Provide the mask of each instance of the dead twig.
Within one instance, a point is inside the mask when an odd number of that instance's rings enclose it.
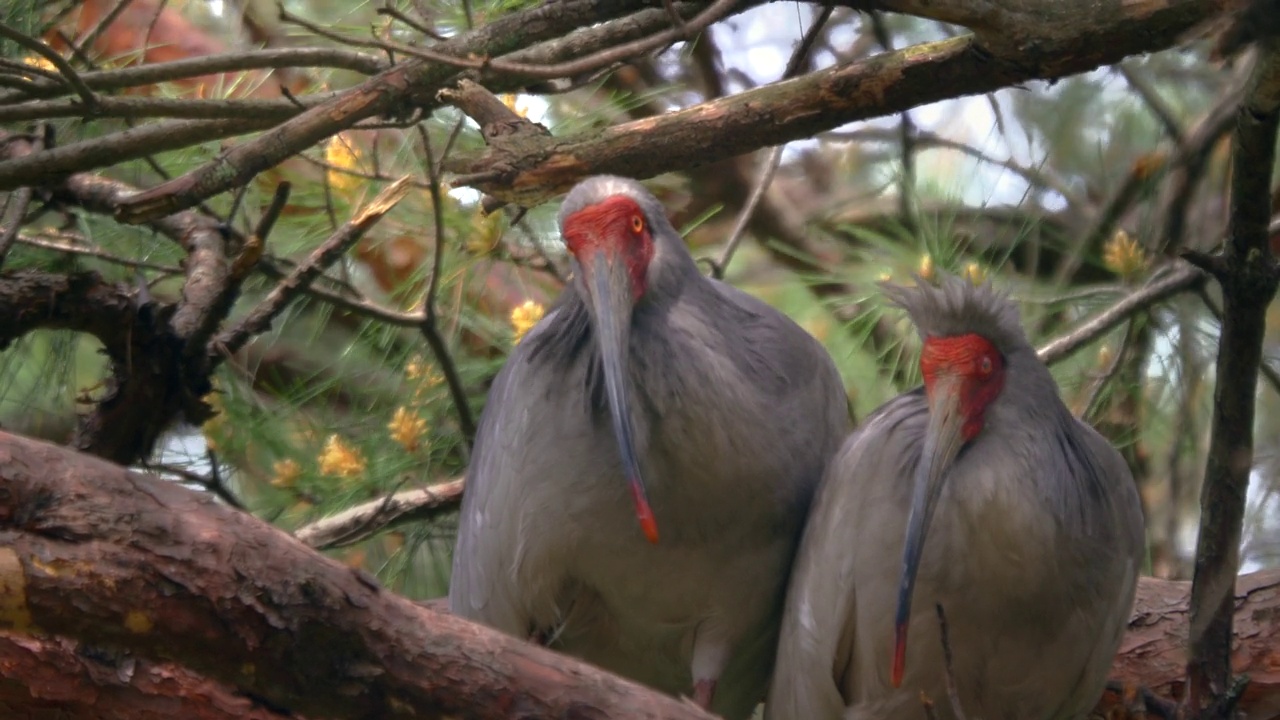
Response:
[[[16,30],[0,22],[0,35],[37,54],[49,61],[57,69],[68,86],[78,94],[85,105],[91,108],[97,106],[97,98],[70,63],[47,44]]]
[[[752,217],[768,189],[780,164],[785,144],[774,146],[762,163],[759,175],[746,202],[741,209],[720,257],[711,263],[711,275],[717,279],[723,279],[727,267],[741,242]],[[802,68],[814,44],[833,12],[833,7],[825,7],[797,45],[785,69],[781,79],[785,80],[798,74]]]
[[[286,307],[290,300],[316,279],[322,272],[344,254],[346,250],[387,214],[408,192],[410,188],[407,175],[386,188],[348,222],[344,224],[320,245],[310,256],[282,281],[235,327],[222,333],[210,343],[209,350],[211,356],[227,356],[239,350],[250,338],[267,330],[275,317]]]
[[[394,493],[351,508],[301,527],[294,534],[299,540],[316,549],[323,550],[354,544],[391,528],[412,522],[425,522],[457,509],[461,502],[464,486],[462,477],[422,488]]]
[[[1080,348],[1104,334],[1135,313],[1183,292],[1196,288],[1207,280],[1207,275],[1196,268],[1188,265],[1181,265],[1169,271],[1155,274],[1144,286],[1127,295],[1114,304],[1078,326],[1073,330],[1041,346],[1037,351],[1039,358],[1047,364],[1051,365],[1067,357]]]
[[[429,136],[424,128],[419,124],[418,129],[423,144],[426,168],[430,184],[430,194],[432,202],[435,233],[431,273],[423,302],[422,319],[419,328],[444,376],[457,414],[464,441],[464,446],[469,453],[476,429],[465,391],[455,363],[441,334],[437,320],[436,298],[440,285],[445,240],[443,194],[441,187],[441,177],[444,158],[436,162]]]

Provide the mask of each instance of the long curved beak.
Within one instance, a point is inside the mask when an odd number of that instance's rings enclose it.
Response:
[[[649,504],[636,453],[634,441],[635,432],[629,393],[629,368],[628,357],[630,321],[633,305],[632,289],[625,262],[612,256],[606,251],[597,250],[581,264],[586,288],[595,313],[597,339],[600,350],[608,405],[615,437],[641,529],[650,543],[658,544],[658,532],[655,517]]]
[[[961,379],[941,377],[934,382],[929,399],[929,421],[925,435],[923,452],[913,480],[912,502],[906,533],[895,623],[895,642],[891,678],[894,687],[900,687],[904,675],[908,626],[916,577],[926,537],[937,502],[950,468],[964,442],[963,435],[964,418],[959,404]]]

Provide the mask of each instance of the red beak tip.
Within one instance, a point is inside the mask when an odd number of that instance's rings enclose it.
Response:
[[[906,638],[906,625],[897,627],[891,671],[891,684],[896,689],[901,686],[905,672]]]
[[[656,522],[651,515],[649,517],[640,519],[641,523],[641,527],[644,534],[650,544],[657,545],[659,541],[659,537]]]
[[[656,545],[659,541],[658,530],[654,514],[644,494],[643,487],[638,480],[633,479],[630,484],[637,517],[641,527],[642,531],[649,543]]]

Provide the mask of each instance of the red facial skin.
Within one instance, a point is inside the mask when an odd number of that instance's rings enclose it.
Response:
[[[647,288],[647,270],[654,253],[653,239],[643,212],[636,202],[625,196],[614,196],[574,213],[564,220],[562,234],[567,246],[584,267],[588,265],[587,261],[592,251],[601,250],[626,261],[634,300],[640,300]]]
[[[959,408],[964,418],[962,433],[966,442],[974,439],[982,429],[985,409],[999,394],[1003,387],[1005,375],[1005,360],[991,342],[976,333],[950,337],[930,337],[925,340],[920,363],[926,391],[932,397],[937,379],[948,376],[960,378],[959,391]]]

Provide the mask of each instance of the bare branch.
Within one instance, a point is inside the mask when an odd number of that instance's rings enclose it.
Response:
[[[244,184],[255,175],[327,137],[362,120],[392,112],[411,99],[423,107],[433,106],[435,92],[458,73],[454,67],[414,59],[396,66],[324,104],[311,109],[255,139],[224,152],[217,160],[131,199],[122,206],[119,217],[126,222],[137,223],[193,206],[205,198]],[[486,25],[438,45],[437,50],[456,56],[505,54],[563,34],[579,26],[599,22],[639,8],[639,0],[566,0],[504,15]]]
[[[1259,43],[1259,54],[1246,99],[1239,108],[1232,148],[1231,213],[1227,242],[1221,254],[1200,257],[1201,264],[1209,268],[1222,286],[1223,313],[1217,361],[1212,430],[1201,499],[1201,525],[1196,549],[1191,604],[1188,673],[1188,706],[1204,718],[1229,718],[1232,698],[1233,581],[1237,573],[1246,497],[1253,463],[1253,440],[1257,382],[1266,328],[1266,312],[1280,283],[1280,269],[1270,250],[1268,228],[1271,216],[1271,186],[1280,118],[1280,38]]]
[[[1051,365],[1067,357],[1080,348],[1104,334],[1136,312],[1146,309],[1175,295],[1195,288],[1207,279],[1203,272],[1188,265],[1181,265],[1166,273],[1155,275],[1145,286],[1127,295],[1118,302],[1066,334],[1044,345],[1037,350],[1038,357],[1047,364]]]
[[[0,35],[34,52],[47,60],[56,67],[68,86],[76,92],[86,106],[92,107],[97,104],[97,99],[93,92],[87,86],[67,60],[42,41],[30,37],[0,22]]]
[[[490,152],[470,163],[458,163],[456,181],[511,203],[529,208],[563,192],[587,174],[611,173],[641,178],[719,161],[763,147],[801,138],[851,122],[901,111],[926,103],[983,92],[1036,79],[1051,79],[1090,70],[1130,55],[1166,47],[1209,11],[1208,2],[1185,0],[1175,3],[1141,2],[1106,5],[1113,14],[1106,23],[1100,9],[1071,6],[1072,19],[1053,29],[1053,38],[993,56],[971,36],[923,44],[810,73],[802,77],[768,85],[658,116],[629,122],[579,136],[547,139],[534,153],[523,147],[520,154]]]
[[[722,279],[726,269],[742,239],[753,214],[763,198],[780,164],[785,145],[778,145],[772,149],[761,165],[760,173],[746,202],[739,213],[720,258],[712,263],[712,275],[718,279]],[[798,43],[783,73],[782,80],[794,77],[800,73],[817,38],[830,18],[833,11],[832,7],[825,7]]]
[[[437,164],[428,133],[419,125],[419,134],[423,144],[425,164],[429,180],[435,230],[432,265],[428,288],[423,301],[422,320],[419,328],[444,376],[459,419],[459,424],[468,453],[474,440],[476,427],[462,382],[455,363],[439,330],[436,302],[442,271],[445,240],[443,196],[441,174],[441,164]]]
[[[275,124],[270,118],[241,117],[233,119],[209,120],[176,120],[147,125],[101,137],[46,149],[40,152],[0,162],[0,191],[50,183],[67,174],[115,164],[149,155],[264,129]]]
[[[224,73],[258,69],[320,67],[350,70],[367,75],[372,75],[387,70],[389,63],[375,55],[334,48],[288,48],[240,51],[110,70],[84,73],[80,77],[91,90],[117,90]],[[0,106],[28,100],[57,97],[69,91],[63,83],[37,80],[30,91],[0,93]]]
[[[341,226],[286,278],[279,283],[250,313],[233,328],[223,332],[213,341],[208,351],[212,356],[224,356],[236,352],[252,337],[267,330],[273,320],[302,289],[308,285],[402,200],[409,190],[408,175],[384,189],[349,221]]]
[[[321,550],[330,549],[356,543],[397,526],[412,522],[427,522],[455,510],[460,506],[464,485],[462,477],[423,488],[398,492],[348,509],[304,526],[295,531],[294,536],[311,547]]]

